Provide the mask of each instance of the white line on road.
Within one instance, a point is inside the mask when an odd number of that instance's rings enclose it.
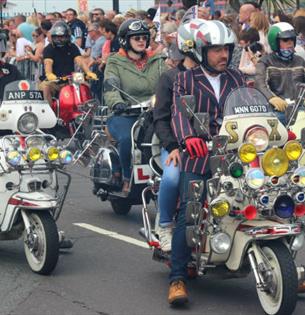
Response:
[[[100,228],[90,224],[84,223],[74,223],[72,224],[94,232],[110,237],[116,239],[135,245],[144,248],[149,248],[148,244],[142,241],[132,238],[128,236],[122,235],[116,232]]]

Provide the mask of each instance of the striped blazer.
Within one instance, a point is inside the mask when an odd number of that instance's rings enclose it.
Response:
[[[217,120],[222,119],[224,103],[229,93],[235,89],[246,85],[243,75],[238,70],[229,69],[222,73],[220,77],[220,97],[218,102],[213,89],[209,81],[200,67],[196,67],[196,68],[183,72],[178,73],[174,86],[172,113],[172,118],[171,122],[174,133],[180,145],[183,145],[186,138],[196,136],[196,135],[191,122],[181,109],[177,104],[181,96],[188,95],[194,95],[196,103],[195,108],[195,112],[205,112],[209,113],[210,121],[210,132],[212,136],[218,134],[220,126],[217,124]],[[182,171],[195,173],[198,174],[204,174],[209,171],[208,157],[191,159],[187,152],[182,152]]]

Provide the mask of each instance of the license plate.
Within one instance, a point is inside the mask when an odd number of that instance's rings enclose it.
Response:
[[[6,94],[6,100],[10,101],[11,100],[44,100],[43,94],[42,91],[7,91]]]

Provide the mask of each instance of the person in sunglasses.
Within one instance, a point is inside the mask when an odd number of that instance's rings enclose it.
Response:
[[[138,19],[129,19],[122,23],[118,31],[118,37],[121,48],[118,53],[110,56],[107,60],[104,76],[104,98],[105,104],[109,107],[111,114],[107,122],[108,129],[112,137],[117,140],[122,170],[123,182],[122,193],[128,196],[129,188],[129,182],[131,175],[131,129],[138,117],[139,112],[130,111],[130,105],[135,105],[135,100],[142,102],[148,100],[155,92],[155,88],[161,74],[165,69],[164,57],[147,50],[150,40],[150,32],[147,25],[142,21]],[[120,176],[119,172],[114,172],[114,176]],[[119,89],[125,92],[120,92]]]
[[[268,42],[273,52],[264,56],[259,60],[256,66],[255,87],[263,93],[273,107],[276,115],[283,124],[286,124],[285,111],[288,105],[286,99],[294,100],[297,96],[297,83],[301,83],[305,82],[305,62],[303,58],[295,54],[296,38],[296,32],[291,24],[284,22],[280,22],[271,26],[268,33]]]

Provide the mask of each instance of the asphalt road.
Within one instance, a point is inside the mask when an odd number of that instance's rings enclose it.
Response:
[[[112,238],[117,234],[103,235],[74,224],[83,223],[102,229],[103,234],[110,230],[143,242],[137,231],[143,225],[139,207],[133,207],[128,217],[119,217],[114,214],[107,202],[101,203],[91,192],[91,185],[90,180],[74,173],[72,185],[65,204],[63,212],[58,224],[74,241],[73,249],[62,253],[54,273],[50,276],[40,276],[31,272],[26,262],[21,241],[0,242],[0,315],[75,315],[164,314],[232,314],[236,315],[241,314],[253,315],[263,313],[257,298],[253,276],[244,279],[224,280],[217,280],[207,277],[191,281],[188,285],[190,302],[186,308],[179,310],[171,308],[167,305],[168,275],[168,267],[152,260],[151,251],[141,246],[143,243],[132,244],[122,240]],[[303,315],[305,307],[305,295],[299,296],[297,308],[294,314]],[[73,167],[73,172],[81,173],[87,175],[88,171]],[[305,261],[305,250],[299,256],[298,261]]]

